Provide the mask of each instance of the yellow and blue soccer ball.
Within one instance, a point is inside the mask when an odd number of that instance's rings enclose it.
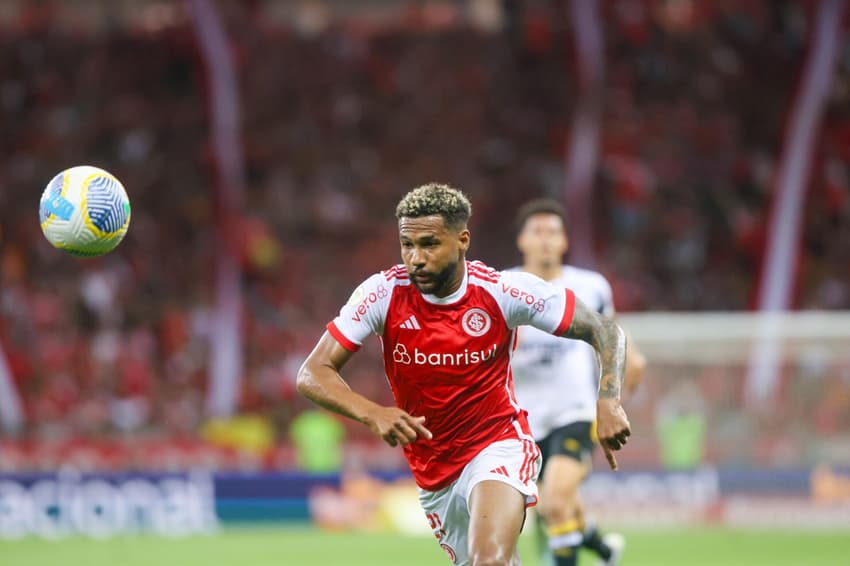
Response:
[[[102,255],[114,249],[125,236],[131,219],[131,209],[127,193],[119,180],[103,169],[91,166],[76,166],[63,171],[54,177],[45,188],[41,198],[39,212],[41,228],[48,241],[55,247],[75,256],[89,257]]]

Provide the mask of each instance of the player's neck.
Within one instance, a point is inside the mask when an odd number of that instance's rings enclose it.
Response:
[[[466,263],[464,258],[458,264],[453,275],[442,289],[433,293],[434,296],[440,299],[443,299],[450,296],[458,291],[463,285],[466,274]]]
[[[546,265],[525,263],[522,270],[537,276],[546,281],[551,281],[560,276],[562,267],[560,264],[544,264]]]

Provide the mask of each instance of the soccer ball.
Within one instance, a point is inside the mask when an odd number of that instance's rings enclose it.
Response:
[[[105,170],[90,166],[76,166],[63,171],[54,177],[45,188],[40,201],[39,215],[41,228],[46,238],[53,246],[74,256],[89,257],[102,255],[114,249],[126,234],[131,216],[130,203],[125,189],[116,178]]]

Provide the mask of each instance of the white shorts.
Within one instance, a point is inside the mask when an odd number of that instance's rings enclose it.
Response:
[[[419,489],[419,500],[431,527],[441,547],[445,550],[454,565],[463,566],[468,565],[468,532],[470,521],[468,502],[473,488],[479,483],[486,480],[496,480],[512,486],[525,496],[527,508],[536,505],[538,497],[536,481],[541,467],[541,454],[535,443],[530,440],[507,439],[490,444],[468,463],[459,477],[448,486],[436,492]]]

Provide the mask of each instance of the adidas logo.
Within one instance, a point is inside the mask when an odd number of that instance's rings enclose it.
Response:
[[[502,475],[508,477],[509,477],[509,474],[505,466],[501,466],[490,470],[490,473]]]
[[[400,325],[400,328],[415,330],[422,329],[418,322],[415,316],[412,315]]]

